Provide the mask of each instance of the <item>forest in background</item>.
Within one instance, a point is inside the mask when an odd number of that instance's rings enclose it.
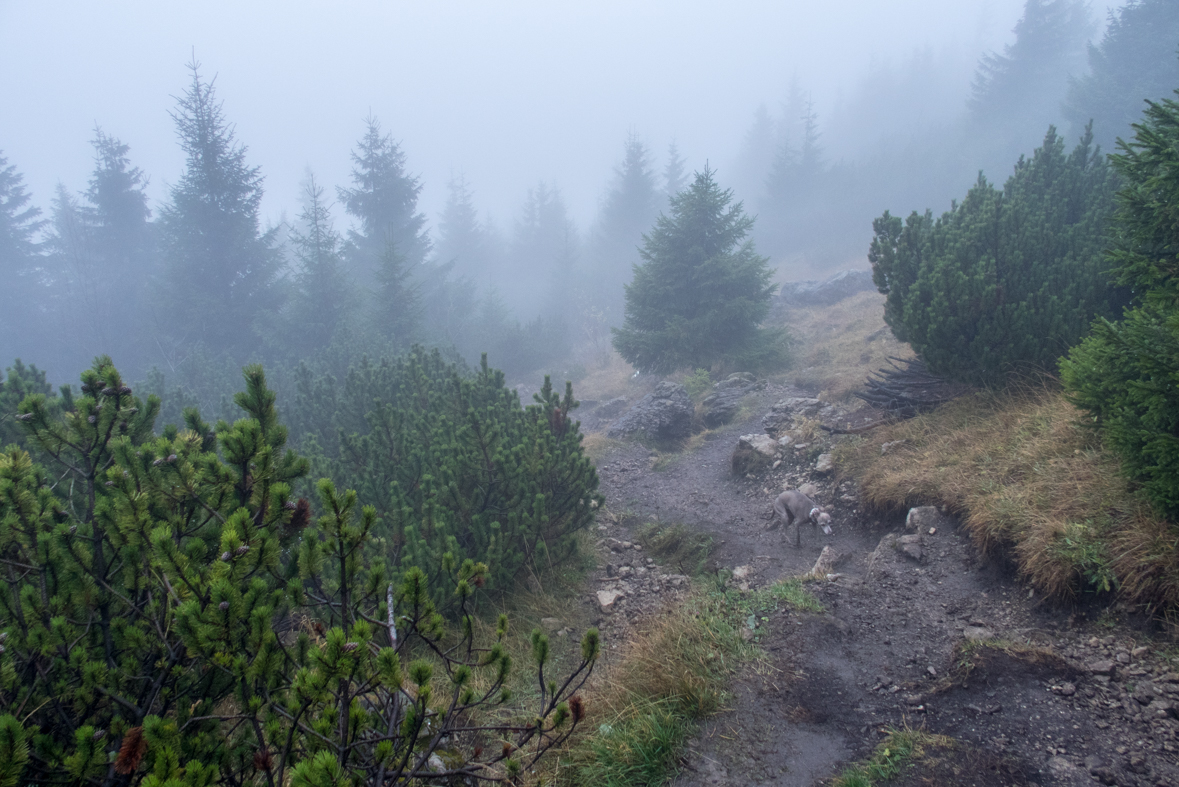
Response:
[[[265,181],[222,109],[215,83],[196,62],[172,113],[188,164],[162,205],[151,206],[130,145],[95,128],[93,176],[82,190],[60,186],[48,205],[38,205],[23,184],[18,161],[0,161],[0,261],[8,282],[0,307],[0,355],[37,364],[54,381],[74,379],[99,354],[109,353],[125,373],[165,399],[165,421],[178,422],[182,407],[199,403],[207,412],[228,413],[241,364],[264,362],[281,397],[314,379],[342,381],[360,358],[392,357],[419,343],[440,348],[452,361],[474,367],[483,352],[513,380],[545,370],[574,381],[610,349],[610,328],[621,325],[623,295],[644,234],[691,178],[674,142],[658,150],[636,131],[629,132],[590,227],[577,226],[556,183],[542,182],[529,190],[510,229],[485,219],[473,189],[460,174],[451,180],[446,207],[433,223],[417,206],[422,185],[394,133],[373,116],[359,124],[349,183],[323,184],[307,171],[297,217],[264,227],[259,210]],[[1037,146],[1051,123],[1071,142],[1092,119],[1095,140],[1106,152],[1140,112],[1141,96],[1165,97],[1179,81],[1179,8],[1158,0],[1130,3],[1112,14],[1104,34],[1085,4],[1076,0],[1028,0],[1009,47],[981,58],[967,91],[932,51],[916,52],[907,64],[874,75],[828,119],[819,118],[805,86],[793,79],[782,102],[757,108],[743,142],[717,177],[756,219],[750,235],[784,280],[862,264],[873,218],[887,205],[927,206],[947,203],[981,172],[1001,182],[1017,158]],[[961,110],[930,114],[929,108],[956,105]],[[956,102],[933,101],[959,90]]]

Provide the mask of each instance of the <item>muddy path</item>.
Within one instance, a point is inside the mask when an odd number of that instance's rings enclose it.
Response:
[[[635,443],[620,443],[597,463],[609,511],[620,515],[603,527],[603,538],[627,541],[632,524],[652,520],[685,524],[713,535],[716,568],[738,571],[740,585],[754,588],[809,571],[825,545],[837,552],[836,577],[808,585],[825,608],[822,614],[782,611],[760,625],[756,635],[769,660],[736,676],[727,708],[706,722],[684,754],[677,785],[816,785],[833,777],[848,763],[868,756],[888,729],[911,727],[954,737],[957,748],[940,758],[932,757],[906,775],[906,784],[1179,785],[1179,675],[1163,652],[1167,644],[1144,631],[1092,621],[1029,594],[1003,566],[981,559],[954,521],[934,511],[918,532],[906,531],[904,516],[883,517],[863,511],[853,483],[813,471],[816,446],[786,450],[779,467],[750,477],[733,477],[729,460],[739,435],[761,431],[760,417],[776,400],[806,394],[788,386],[773,385],[749,399],[748,418],[715,433],[696,450],[666,459]],[[832,513],[835,528],[830,537],[804,527],[798,548],[793,531],[767,530],[771,501],[778,491],[810,482],[817,486],[816,500]],[[649,613],[666,597],[655,592],[626,599],[622,616]]]

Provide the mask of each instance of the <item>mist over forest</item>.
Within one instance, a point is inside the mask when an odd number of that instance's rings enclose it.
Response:
[[[689,7],[631,14],[607,5],[595,19],[513,6],[497,21],[466,5],[452,27],[431,13],[402,11],[368,21],[389,24],[394,48],[413,49],[404,33],[440,37],[438,53],[391,77],[354,74],[362,55],[328,56],[345,41],[344,18],[279,19],[247,46],[242,31],[145,11],[143,52],[110,51],[84,66],[103,87],[78,101],[93,117],[86,132],[65,104],[77,91],[61,62],[36,75],[18,53],[36,45],[52,52],[101,33],[48,22],[34,6],[8,3],[0,11],[7,110],[0,123],[0,200],[5,278],[0,356],[37,364],[56,383],[72,380],[96,355],[110,354],[126,375],[175,400],[216,406],[234,386],[241,363],[263,360],[286,387],[300,374],[341,376],[361,357],[382,358],[422,343],[476,366],[483,351],[513,379],[545,371],[572,378],[608,352],[643,236],[693,174],[709,168],[754,219],[750,236],[781,281],[816,278],[847,268],[865,269],[873,218],[882,211],[945,210],[980,175],[1001,186],[1017,160],[1039,146],[1052,125],[1072,146],[1092,120],[1094,140],[1109,152],[1140,111],[1141,96],[1165,97],[1179,81],[1179,63],[1161,4],[1104,5],[1065,0],[963,4],[950,15],[939,5],[913,2],[887,13],[846,3],[843,26],[810,11],[742,5],[722,24]],[[476,24],[510,25],[527,20],[525,54],[480,41],[465,64],[447,60]],[[292,44],[309,44],[316,78],[297,91],[265,47],[302,24]],[[131,96],[119,82],[131,62],[152,94]],[[281,129],[267,128],[258,110],[279,100]],[[630,18],[633,30],[593,39],[610,21]],[[439,108],[434,119],[411,114],[425,94]],[[1114,83],[1128,69],[1140,83],[1129,93]],[[162,47],[178,38],[166,23],[179,24],[189,46]],[[492,108],[469,91],[511,98]],[[676,75],[658,57],[683,66],[688,49],[693,66]],[[387,80],[398,85],[404,103],[386,100]],[[469,87],[445,93],[459,74]],[[365,43],[373,30],[353,31]]]

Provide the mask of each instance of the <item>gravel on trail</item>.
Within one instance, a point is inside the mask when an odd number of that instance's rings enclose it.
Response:
[[[611,556],[594,589],[616,593],[602,608],[601,624],[622,634],[687,591],[687,579],[659,567],[633,547],[629,526],[649,520],[687,525],[713,535],[715,568],[739,571],[741,586],[754,588],[809,572],[825,545],[835,552],[834,573],[807,585],[826,610],[819,614],[785,610],[760,625],[756,635],[769,660],[736,675],[726,708],[706,721],[683,753],[677,785],[815,785],[830,779],[849,763],[869,757],[888,729],[914,728],[954,738],[953,750],[931,752],[892,784],[1044,785],[1179,785],[1179,675],[1164,653],[1168,645],[1141,620],[1136,627],[1045,601],[1020,584],[1005,565],[981,558],[954,519],[931,509],[917,531],[906,529],[905,512],[890,516],[866,511],[852,481],[815,469],[820,443],[784,447],[779,465],[741,477],[731,474],[730,457],[740,435],[761,431],[761,418],[776,401],[806,395],[794,387],[772,384],[748,398],[748,418],[711,433],[698,449],[667,459],[634,442],[619,443],[599,460],[598,469],[610,516],[599,526],[603,553]],[[804,526],[798,549],[793,528],[769,529],[772,500],[781,490],[814,483],[814,498],[834,519],[831,537]]]

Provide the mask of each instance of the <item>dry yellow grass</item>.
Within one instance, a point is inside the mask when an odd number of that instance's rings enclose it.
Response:
[[[883,320],[884,296],[877,292],[863,292],[833,305],[803,308],[792,307],[786,312],[785,323],[791,333],[796,361],[787,378],[799,386],[820,392],[822,398],[834,401],[847,399],[852,392],[861,388],[868,374],[886,366],[888,356],[911,358],[913,354],[908,345],[897,341]]]
[[[1053,597],[1068,597],[1085,588],[1117,589],[1131,601],[1164,608],[1179,605],[1179,528],[1157,519],[1121,476],[1116,458],[1102,449],[1095,435],[1079,423],[1079,414],[1057,391],[1041,388],[1006,393],[982,392],[962,398],[929,414],[878,429],[837,449],[841,467],[859,479],[865,501],[877,507],[904,507],[921,504],[943,504],[959,514],[976,544],[984,551],[1008,550],[1019,570],[1036,588]],[[904,441],[881,456],[882,443]]]

